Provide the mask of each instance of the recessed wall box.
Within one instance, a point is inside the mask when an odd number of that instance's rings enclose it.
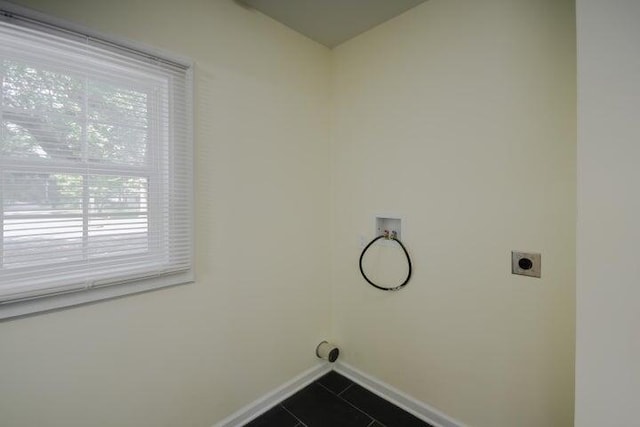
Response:
[[[395,236],[398,240],[402,240],[402,229],[401,218],[397,217],[390,217],[376,216],[375,221],[375,228],[376,226],[375,235],[378,236],[382,235],[387,231],[391,236],[395,231]]]

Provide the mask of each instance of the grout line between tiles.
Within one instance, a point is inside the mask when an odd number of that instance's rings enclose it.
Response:
[[[294,427],[300,426],[307,427],[305,423],[301,420],[287,408],[282,404],[279,406],[281,407],[288,413],[295,418],[298,422],[298,424]]]
[[[349,405],[368,417],[372,419],[372,422],[377,422],[382,425],[384,426],[385,425],[370,415],[347,400],[340,396],[336,394],[323,385],[319,383],[315,382],[317,384],[331,393]],[[371,423],[367,426],[371,425]]]
[[[351,388],[354,384],[355,383],[352,383],[343,390],[339,393],[337,393],[337,396],[340,396],[345,392]]]

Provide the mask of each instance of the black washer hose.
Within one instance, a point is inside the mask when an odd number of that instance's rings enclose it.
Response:
[[[359,265],[360,271],[364,279],[372,286],[378,289],[386,291],[397,291],[404,287],[409,281],[411,277],[412,273],[412,265],[410,257],[405,247],[401,241],[394,237],[387,234],[383,234],[373,239],[370,243],[366,245],[361,254],[359,260]],[[406,257],[408,265],[408,273],[406,279],[399,285],[395,287],[386,287],[380,286],[376,284],[367,277],[363,269],[362,263],[364,255],[369,248],[377,241],[384,238],[397,242],[402,249]]]

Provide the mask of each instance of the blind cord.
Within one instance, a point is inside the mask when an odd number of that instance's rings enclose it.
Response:
[[[376,237],[366,245],[361,254],[359,260],[359,266],[361,274],[366,281],[372,286],[378,289],[386,291],[397,291],[404,287],[410,280],[412,273],[412,263],[408,252],[402,242],[398,239],[395,230],[390,234],[386,229],[384,234]],[[368,278],[364,271],[362,263],[364,256],[367,251],[374,243],[381,239],[385,239],[395,241],[402,249],[406,257],[408,265],[408,273],[404,281],[400,285],[393,287],[386,287],[378,285]]]

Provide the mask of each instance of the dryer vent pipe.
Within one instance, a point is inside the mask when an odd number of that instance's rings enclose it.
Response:
[[[326,341],[322,341],[316,348],[316,356],[322,359],[327,360],[332,363],[336,361],[339,355],[339,349],[334,345]]]

